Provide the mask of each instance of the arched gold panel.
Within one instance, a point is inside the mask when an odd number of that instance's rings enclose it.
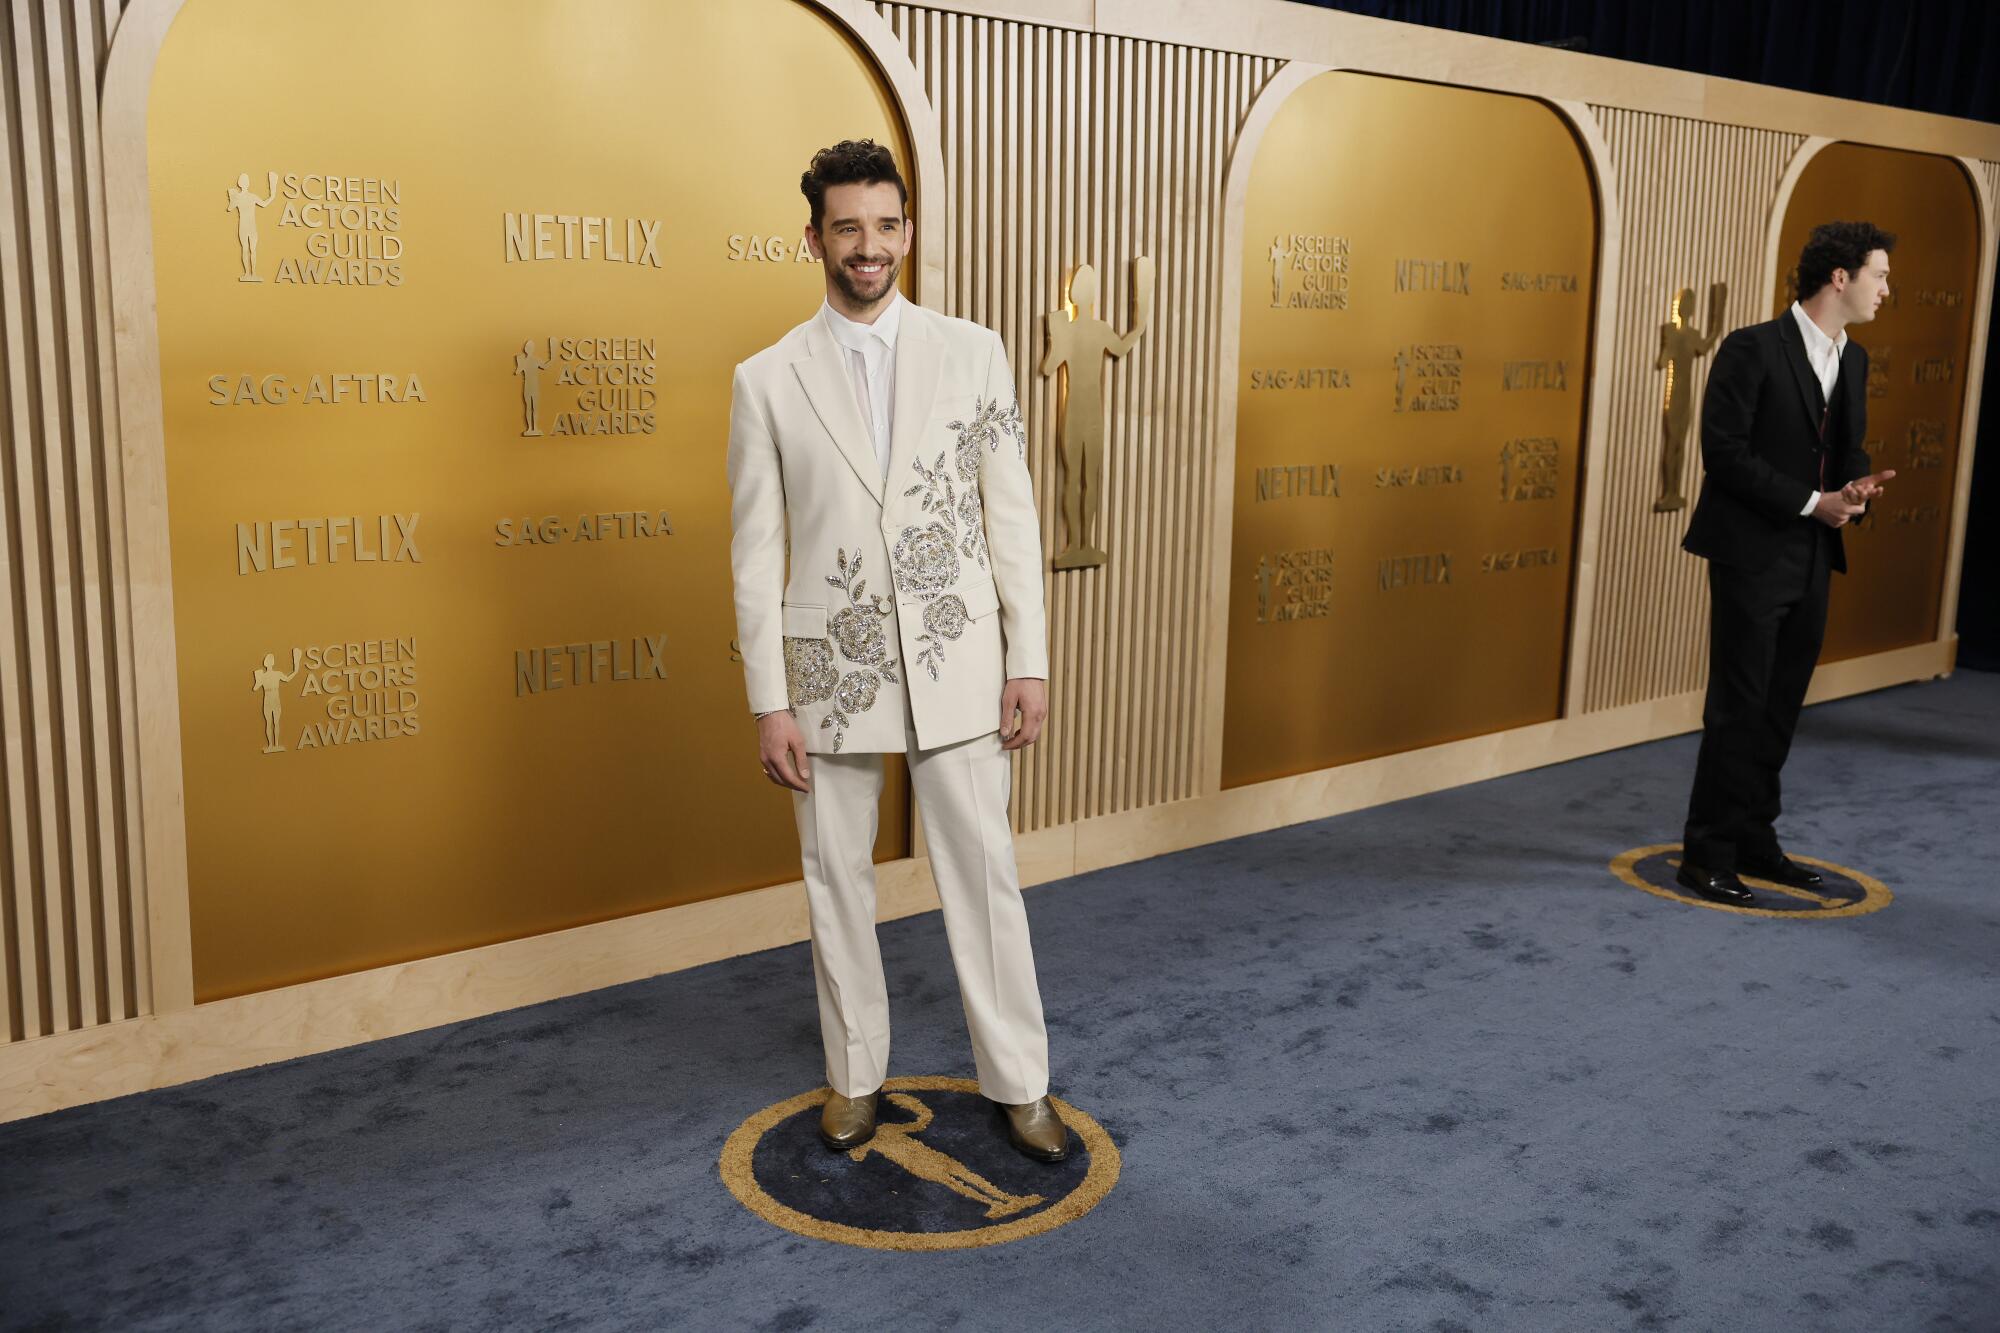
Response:
[[[1898,237],[1891,261],[1890,299],[1871,323],[1849,326],[1849,337],[1867,348],[1870,359],[1866,444],[1874,471],[1892,467],[1898,474],[1865,522],[1846,529],[1848,574],[1834,580],[1822,662],[1838,661],[1937,639],[1946,578],[1981,254],[1979,205],[1964,167],[1949,157],[1842,142],[1828,145],[1806,162],[1789,201],[1779,239],[1780,271],[1771,309],[1779,313],[1795,299],[1797,259],[1813,226],[1828,221],[1866,219]]]
[[[915,173],[897,108],[880,74],[833,21],[794,0],[689,7],[623,0],[588,5],[190,0],[167,33],[151,86],[149,158],[196,998],[208,999],[710,897],[798,874],[791,806],[757,766],[734,639],[724,464],[732,367],[814,311],[821,271],[803,250],[799,171],[831,138],[875,136]],[[907,855],[906,800],[892,783],[880,855]]]
[[[1258,150],[1244,206],[1241,327],[1223,766],[1226,788],[1555,718],[1561,710],[1598,227],[1590,168],[1571,130],[1551,107],[1532,99],[1335,71],[1305,82],[1277,112]]]

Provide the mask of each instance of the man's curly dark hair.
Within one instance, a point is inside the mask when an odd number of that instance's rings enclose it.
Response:
[[[830,186],[851,183],[870,184],[889,182],[897,187],[903,206],[907,210],[908,190],[889,149],[869,139],[842,141],[815,153],[810,167],[801,177],[800,188],[809,203],[811,224],[816,231],[822,225],[825,193]]]
[[[1893,251],[1897,238],[1871,222],[1827,222],[1814,228],[1802,251],[1796,272],[1798,298],[1801,302],[1810,298],[1830,283],[1835,268],[1854,274],[1866,266],[1868,255],[1875,250]]]

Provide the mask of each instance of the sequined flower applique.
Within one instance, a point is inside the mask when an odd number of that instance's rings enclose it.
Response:
[[[986,568],[985,536],[976,480],[970,480],[961,496],[946,466],[946,454],[940,453],[929,468],[919,458],[911,461],[920,481],[905,491],[905,497],[921,496],[923,510],[933,518],[927,525],[906,527],[896,545],[894,556],[900,586],[924,600],[924,632],[916,637],[923,646],[917,659],[933,680],[940,679],[939,665],[945,660],[945,644],[960,637],[967,623],[966,607],[957,595],[943,591],[957,582],[960,555]],[[962,434],[959,470],[964,471]]]
[[[843,548],[836,551],[839,574],[826,576],[828,584],[846,594],[849,605],[830,614],[828,625],[832,644],[838,646],[841,657],[857,665],[841,675],[820,698],[831,697],[833,705],[819,727],[834,732],[832,749],[837,753],[842,748],[845,732],[855,715],[873,708],[883,683],[898,684],[897,663],[890,655],[884,624],[893,610],[888,598],[867,595],[862,569],[863,558],[859,548],[850,561]],[[826,648],[825,677],[834,675],[831,648],[823,641],[806,641]]]
[[[1018,456],[1025,458],[1025,431],[1018,402],[1012,402],[1003,407],[999,398],[989,401],[975,397],[975,411],[969,420],[948,422],[948,428],[957,433],[956,462],[959,475],[968,482],[976,481],[979,466],[978,451],[982,446],[990,451],[997,450],[1002,435],[1015,439]]]
[[[794,709],[830,698],[839,679],[833,660],[831,643],[824,639],[785,637],[783,646],[789,705]]]

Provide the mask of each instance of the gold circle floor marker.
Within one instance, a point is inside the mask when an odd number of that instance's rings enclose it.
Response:
[[[728,1136],[719,1162],[722,1179],[738,1200],[763,1219],[802,1236],[869,1248],[910,1251],[937,1251],[995,1245],[1045,1233],[1075,1220],[1094,1208],[1117,1183],[1122,1159],[1110,1137],[1092,1117],[1058,1098],[1050,1101],[1076,1138],[1064,1163],[1033,1162],[1007,1141],[1003,1114],[982,1096],[973,1080],[943,1077],[901,1077],[885,1081],[875,1139],[845,1153],[832,1152],[818,1138],[818,1119],[827,1089],[808,1091],[755,1112]]]
[[[1855,870],[1816,858],[1794,855],[1790,859],[1819,870],[1826,880],[1818,889],[1809,890],[1776,883],[1750,875],[1741,875],[1742,881],[1765,901],[1784,904],[1776,907],[1745,907],[1713,902],[1678,884],[1675,877],[1681,862],[1681,843],[1645,846],[1622,853],[1609,863],[1609,870],[1625,883],[1674,902],[1741,915],[1792,920],[1810,920],[1860,916],[1880,910],[1893,900],[1893,894],[1881,881]]]

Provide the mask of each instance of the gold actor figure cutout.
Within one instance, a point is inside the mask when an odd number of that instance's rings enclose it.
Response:
[[[1059,405],[1061,453],[1064,478],[1062,499],[1066,545],[1051,562],[1056,570],[1102,566],[1109,554],[1090,540],[1097,529],[1104,472],[1103,453],[1105,404],[1103,390],[1103,358],[1123,359],[1149,326],[1155,289],[1155,264],[1149,256],[1132,260],[1131,331],[1122,335],[1096,315],[1099,293],[1098,275],[1090,264],[1079,265],[1068,280],[1063,309],[1044,315],[1045,354],[1039,373],[1050,376],[1062,371]]]
[[[995,1220],[1017,1214],[1044,1202],[1043,1195],[1018,1196],[1008,1193],[946,1154],[913,1138],[931,1124],[935,1113],[917,1097],[906,1093],[889,1093],[886,1098],[917,1118],[907,1122],[878,1122],[875,1137],[848,1152],[854,1162],[864,1161],[870,1152],[877,1152],[919,1178],[941,1185],[985,1207],[987,1218]]]
[[[280,753],[286,750],[281,740],[281,686],[298,676],[302,657],[302,651],[294,647],[290,673],[276,670],[274,655],[268,653],[264,656],[261,667],[253,671],[253,689],[262,693],[262,714],[265,737],[264,754]]]
[[[1684,508],[1687,502],[1681,491],[1690,421],[1692,362],[1710,352],[1722,335],[1727,286],[1716,282],[1709,288],[1708,333],[1704,334],[1688,322],[1694,298],[1693,288],[1684,288],[1674,297],[1669,320],[1661,326],[1660,348],[1654,369],[1667,371],[1663,402],[1663,446],[1661,458],[1661,490],[1652,507],[1654,512],[1672,512]]]
[[[257,212],[272,203],[277,193],[277,172],[268,173],[266,198],[258,199],[250,189],[248,172],[240,173],[235,186],[227,191],[225,211],[237,213],[237,235],[241,271],[238,282],[255,283],[263,281],[257,273],[259,237]]]
[[[514,372],[522,381],[521,391],[524,427],[520,434],[524,437],[539,437],[542,433],[539,428],[539,372],[552,364],[537,354],[533,337],[524,341],[522,351],[514,356]]]

